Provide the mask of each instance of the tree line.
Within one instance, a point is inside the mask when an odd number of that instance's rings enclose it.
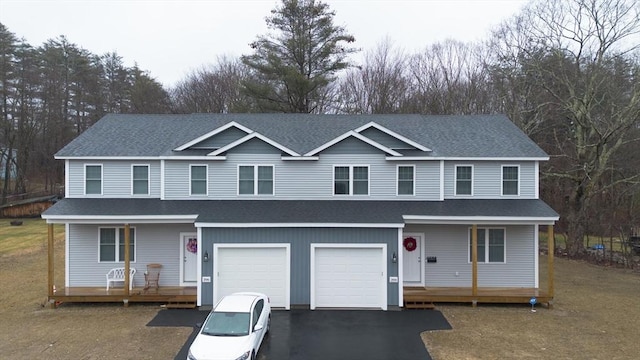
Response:
[[[471,114],[504,113],[550,155],[550,161],[541,164],[541,197],[562,215],[556,230],[567,235],[567,251],[574,256],[585,252],[584,237],[588,234],[628,237],[632,226],[640,223],[640,4],[630,0],[532,0],[522,11],[498,26],[484,41],[471,43],[449,40],[425,45],[420,51],[408,52],[395,46],[391,39],[382,39],[375,48],[364,50],[358,63],[353,60],[356,37],[333,22],[335,14],[326,4],[316,0],[282,0],[266,19],[270,31],[250,44],[251,53],[238,57],[220,57],[213,65],[195,70],[167,90],[139,67],[127,68],[117,54],[94,55],[60,36],[34,49],[0,24],[0,82],[2,86],[2,125],[0,142],[4,156],[18,169],[12,189],[6,181],[1,196],[28,191],[31,178],[49,188],[64,181],[63,170],[51,155],[106,113],[287,112],[358,114],[407,113],[432,114]]]

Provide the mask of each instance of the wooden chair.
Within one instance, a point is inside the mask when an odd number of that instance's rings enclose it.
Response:
[[[156,263],[147,264],[147,269],[145,273],[145,285],[144,290],[148,290],[149,288],[153,287],[157,290],[159,287],[159,283],[160,271],[163,265]]]

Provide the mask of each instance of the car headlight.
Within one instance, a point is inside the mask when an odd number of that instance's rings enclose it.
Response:
[[[197,360],[197,358],[192,354],[190,350],[189,350],[187,358],[187,360]]]
[[[245,360],[249,359],[250,355],[250,353],[252,352],[248,351],[246,352],[239,357],[234,360]]]

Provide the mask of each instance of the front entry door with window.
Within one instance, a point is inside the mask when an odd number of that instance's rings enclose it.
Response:
[[[196,282],[197,278],[197,245],[198,247],[197,235],[194,233],[181,233],[182,257],[182,282],[185,283]]]
[[[424,272],[423,263],[423,240],[424,236],[422,234],[410,233],[405,233],[403,237],[403,282],[407,285],[423,285],[423,276]]]

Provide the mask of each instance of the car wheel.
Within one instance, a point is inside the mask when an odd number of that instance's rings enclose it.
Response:
[[[255,360],[256,358],[255,353],[256,352],[252,351],[251,356],[251,360]]]
[[[268,318],[266,329],[265,334],[269,334],[270,330],[270,315]]]

